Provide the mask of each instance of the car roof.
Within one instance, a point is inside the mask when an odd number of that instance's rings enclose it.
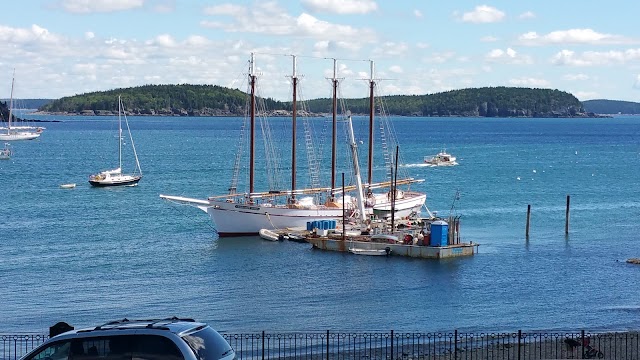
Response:
[[[180,334],[197,328],[202,328],[208,326],[204,323],[198,322],[192,319],[172,317],[173,318],[155,319],[135,319],[131,320],[126,318],[119,320],[111,321],[98,326],[79,329],[70,331],[60,335],[69,335],[73,334],[84,335],[98,335],[104,332],[112,332],[108,330],[141,330],[145,329],[158,330],[165,330],[176,334]]]

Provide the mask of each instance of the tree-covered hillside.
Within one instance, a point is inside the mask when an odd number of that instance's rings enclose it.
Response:
[[[635,102],[612,100],[599,99],[595,100],[589,100],[582,102],[587,112],[592,112],[598,114],[640,114],[640,103]]]
[[[559,90],[503,87],[486,87],[484,88],[472,88],[425,95],[417,95],[413,96],[401,95],[385,97],[388,112],[395,115],[416,116],[468,116],[491,117],[537,117],[574,116],[584,112],[581,102],[573,95]],[[355,113],[365,113],[369,111],[369,99],[364,99],[347,100],[349,109]],[[317,99],[309,102],[309,107],[315,111],[329,111],[331,104],[331,99]]]
[[[586,116],[581,102],[571,94],[559,90],[503,87],[488,87],[464,89],[426,95],[400,95],[384,97],[383,103],[387,112],[392,115],[415,116],[466,116],[489,117],[555,117]],[[246,94],[238,90],[209,85],[186,85],[151,85],[100,92],[95,92],[58,99],[39,109],[45,112],[94,115],[108,115],[117,111],[117,96],[121,94],[125,108],[129,113],[144,115],[220,116],[233,116],[244,115],[246,100]],[[345,99],[349,110],[353,113],[365,114],[369,112],[369,98]],[[308,108],[315,113],[331,113],[332,99],[316,99],[308,101]],[[267,111],[291,111],[291,103],[265,99]]]
[[[58,99],[38,109],[47,112],[80,113],[94,112],[98,114],[102,112],[110,113],[117,112],[117,96],[121,96],[126,110],[131,113],[145,115],[186,115],[190,116],[209,115],[236,115],[244,112],[246,96],[242,91],[211,85],[147,85],[138,87],[119,89],[101,92],[95,92]],[[267,98],[267,106],[273,105],[274,101]]]

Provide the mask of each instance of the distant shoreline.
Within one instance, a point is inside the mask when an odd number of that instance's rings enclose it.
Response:
[[[533,119],[538,118],[575,118],[579,119],[586,118],[613,118],[615,114],[596,114],[588,113],[583,115],[565,116],[560,115],[539,117],[527,116],[499,117],[499,116],[492,117],[467,115],[421,115],[417,114],[413,115],[397,115],[391,114],[388,116],[401,117],[418,117],[441,118],[529,118]],[[186,111],[178,113],[151,113],[153,114],[127,112],[124,114],[128,116],[161,117],[223,117],[244,117],[244,114],[204,114],[190,115]],[[81,113],[73,112],[51,112],[37,111],[28,114],[33,115],[62,116],[109,117],[117,116],[117,113],[109,111],[98,111],[100,112],[86,111]],[[268,114],[256,114],[256,117],[292,117],[291,112],[281,110],[273,111]],[[298,112],[298,117],[331,117],[331,114],[323,113],[302,113]],[[368,114],[351,114],[354,116],[368,116]],[[47,122],[43,120],[32,120],[35,121]]]

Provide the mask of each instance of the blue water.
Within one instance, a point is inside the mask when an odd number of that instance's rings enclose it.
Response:
[[[624,263],[627,258],[640,257],[640,117],[619,117],[611,119],[534,119],[394,118],[406,171],[427,181],[414,188],[428,193],[428,207],[445,216],[452,210],[462,217],[462,240],[481,244],[475,257],[439,261],[399,258],[358,257],[347,254],[312,250],[308,244],[264,241],[257,237],[217,239],[211,219],[198,209],[171,204],[160,199],[159,193],[200,197],[224,193],[228,185],[241,120],[232,118],[181,118],[135,117],[129,119],[145,177],[137,187],[105,189],[91,188],[87,181],[89,174],[116,166],[115,122],[107,118],[53,117],[63,122],[45,124],[47,129],[38,141],[13,143],[13,160],[0,163],[0,333],[43,331],[59,320],[79,327],[125,317],[187,316],[212,323],[223,331],[300,330],[352,330],[489,331],[577,329],[637,329],[640,324],[639,267]],[[444,149],[458,157],[459,166],[450,168],[422,167],[422,158]],[[565,196],[571,195],[571,235],[564,237]],[[530,239],[525,239],[526,205],[532,206]],[[276,131],[286,131],[283,118],[274,120]],[[59,189],[62,183],[78,183],[76,189]],[[361,118],[354,125],[360,135],[365,123]],[[452,203],[458,189],[461,199]]]

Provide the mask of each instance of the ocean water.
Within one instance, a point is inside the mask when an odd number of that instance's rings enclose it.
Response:
[[[206,321],[221,331],[291,331],[310,330],[489,331],[585,329],[637,329],[640,324],[639,267],[625,263],[627,258],[640,257],[640,116],[592,119],[393,118],[393,123],[401,144],[402,170],[426,181],[413,188],[428,193],[427,206],[441,215],[461,215],[463,241],[481,244],[475,257],[436,261],[419,259],[363,257],[311,249],[310,245],[290,242],[266,242],[257,237],[218,238],[209,216],[195,208],[169,203],[159,198],[160,193],[200,198],[224,193],[229,185],[241,120],[234,118],[189,118],[129,117],[144,176],[138,187],[94,189],[87,182],[89,174],[117,166],[116,121],[102,117],[39,117],[62,121],[43,124],[48,128],[38,140],[13,143],[14,157],[0,165],[0,333],[43,331],[60,320],[76,326],[89,326],[116,319],[180,316]],[[423,167],[422,158],[443,149],[458,157],[459,166],[448,168]],[[571,195],[570,236],[564,234],[566,195]],[[272,119],[279,139],[286,139],[287,119]],[[354,126],[366,149],[365,119],[357,118]],[[525,240],[526,205],[532,206],[530,238]],[[264,184],[264,166],[258,166],[259,185]],[[75,189],[59,189],[62,183],[78,183]],[[259,165],[266,160],[257,147]],[[280,162],[286,172],[288,155]],[[386,171],[384,166],[376,167],[376,175]],[[366,166],[366,155],[361,154],[361,166]]]

